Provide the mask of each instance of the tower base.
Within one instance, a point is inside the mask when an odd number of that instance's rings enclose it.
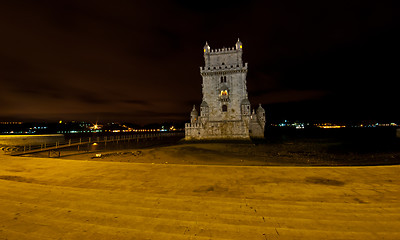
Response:
[[[250,138],[249,130],[243,121],[210,121],[204,124],[193,124],[187,123],[185,126],[185,140],[228,140],[232,139],[243,140],[249,140]]]

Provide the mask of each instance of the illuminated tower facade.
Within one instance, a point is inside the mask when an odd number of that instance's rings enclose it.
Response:
[[[199,109],[201,114],[197,114],[195,105],[191,113],[191,122],[186,124],[185,129],[185,139],[189,140],[214,139],[248,139],[251,137],[264,137],[265,113],[260,104],[257,114],[251,114],[251,107],[248,98],[246,83],[246,77],[248,68],[248,64],[242,62],[243,47],[239,38],[234,47],[230,48],[215,49],[211,49],[207,42],[203,48],[205,65],[204,67],[200,67],[200,71],[203,81],[202,88],[203,98]]]

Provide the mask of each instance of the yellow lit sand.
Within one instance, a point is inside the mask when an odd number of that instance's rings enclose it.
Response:
[[[0,155],[0,239],[179,239],[334,239],[400,239],[400,166],[368,167],[273,167],[196,165],[94,161],[20,157]],[[161,154],[164,148],[157,148],[163,162],[178,162],[172,154]],[[208,152],[209,159],[219,157]]]

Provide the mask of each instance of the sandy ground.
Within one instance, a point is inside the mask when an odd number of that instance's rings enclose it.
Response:
[[[207,165],[192,165],[189,161],[213,159],[213,163],[229,159],[229,155],[221,156],[208,148],[204,151],[190,154],[190,148],[183,154],[174,154],[174,149],[162,148],[147,149],[140,154],[116,154],[97,161],[89,161],[88,156],[78,155],[67,157],[75,159],[0,156],[0,239],[200,239],[395,239],[400,239],[400,166],[350,167],[274,167]],[[142,158],[142,163],[133,160]],[[117,161],[125,158],[131,161]]]
[[[329,153],[331,144],[335,147],[335,143],[328,143],[313,141],[309,142],[305,141],[300,142],[290,142],[274,144],[230,143],[188,143],[146,147],[138,147],[134,149],[125,149],[109,151],[99,151],[91,152],[77,151],[73,149],[65,150],[61,152],[61,158],[65,159],[99,161],[122,162],[179,164],[224,165],[249,166],[345,166],[354,165],[358,166],[371,165],[391,165],[400,163],[400,151],[393,151],[366,153],[343,152],[339,151]],[[32,155],[34,157],[48,157],[48,152],[44,153]],[[101,154],[101,158],[95,158],[96,154]],[[53,153],[54,156],[58,156],[58,153]]]

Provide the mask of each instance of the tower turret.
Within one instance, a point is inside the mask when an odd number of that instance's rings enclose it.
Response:
[[[237,53],[237,61],[240,66],[243,64],[242,59],[242,55],[243,51],[242,47],[242,43],[238,37],[238,40],[235,45]]]
[[[191,112],[191,123],[194,124],[198,122],[198,113],[195,107],[195,105],[193,105],[193,108]]]
[[[261,123],[259,118],[259,114],[263,114],[262,108],[261,106],[261,110],[260,107],[257,109],[257,113],[253,110],[250,118],[250,122],[249,126],[250,136],[254,138],[263,138],[264,136],[264,130],[265,122]],[[265,112],[264,113],[265,115]]]
[[[242,51],[242,43],[239,39],[238,37],[238,40],[235,46],[236,46],[236,50],[238,50]]]
[[[205,46],[203,48],[204,52],[205,68],[209,68],[210,66],[210,51],[211,53],[210,47],[207,42],[206,42]]]
[[[204,49],[204,53],[207,54],[205,53],[210,53],[210,47],[207,42],[206,43],[203,49]]]
[[[243,116],[250,116],[251,111],[250,109],[250,105],[251,105],[249,100],[246,98],[247,99],[243,99],[241,103],[241,112]]]
[[[200,106],[200,116],[203,117],[208,117],[209,111],[209,107],[206,101],[202,101],[201,105]]]
[[[260,103],[259,106],[256,111],[257,113],[257,118],[262,128],[264,129],[265,124],[266,120],[265,115],[265,111],[262,107]]]

